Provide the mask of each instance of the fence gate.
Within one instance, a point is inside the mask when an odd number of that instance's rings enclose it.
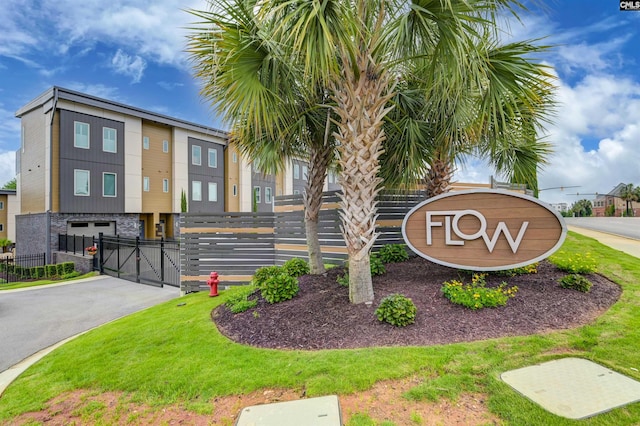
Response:
[[[159,286],[167,285],[176,287],[180,287],[180,275],[179,246],[178,242],[159,240],[143,240],[139,238],[126,238],[100,235],[97,243],[99,252],[98,256],[100,273],[140,283],[149,284]]]

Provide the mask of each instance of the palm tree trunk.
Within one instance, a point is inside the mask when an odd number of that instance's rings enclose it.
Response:
[[[343,191],[341,197],[341,228],[345,241],[349,258],[349,292],[351,304],[371,303],[374,297],[370,267],[369,253],[378,235],[375,231],[375,224],[377,205],[376,196],[381,189],[378,173],[380,167],[379,163],[384,137],[382,121],[388,110],[385,105],[390,96],[389,80],[386,74],[379,73],[366,51],[360,51],[356,59],[359,74],[354,73],[347,57],[344,57],[342,76],[339,87],[335,87],[333,91],[337,105],[335,109],[340,118],[336,138],[339,150],[339,160],[342,170],[340,181]]]
[[[318,223],[322,202],[323,187],[329,163],[333,157],[331,154],[332,147],[324,144],[319,148],[312,147],[310,155],[310,165],[307,183],[305,193],[303,197],[304,210],[305,214],[304,218],[310,269],[310,274],[323,274],[325,271],[318,233]]]
[[[432,161],[426,177],[425,182],[427,198],[432,197],[449,192],[451,180],[453,173],[453,169],[450,162],[439,159],[436,159]]]

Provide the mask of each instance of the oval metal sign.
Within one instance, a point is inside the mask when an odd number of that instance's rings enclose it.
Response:
[[[408,246],[419,255],[435,263],[455,268],[482,271],[492,271],[510,269],[534,263],[548,257],[560,247],[566,238],[567,229],[563,218],[553,209],[535,198],[518,193],[501,190],[468,190],[448,193],[428,199],[414,207],[405,217],[402,227],[403,236]]]

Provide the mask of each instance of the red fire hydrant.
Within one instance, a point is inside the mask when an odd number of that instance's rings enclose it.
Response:
[[[211,297],[218,296],[218,290],[217,292],[219,280],[218,277],[218,273],[214,271],[210,273],[210,277],[208,281],[207,280],[207,285],[211,288],[209,296]]]

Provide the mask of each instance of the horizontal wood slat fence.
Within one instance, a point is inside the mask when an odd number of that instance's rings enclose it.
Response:
[[[259,267],[273,265],[282,265],[286,260],[297,257],[308,260],[302,195],[275,196],[274,213],[229,212],[214,214],[200,214],[182,213],[181,218],[181,287],[186,293],[208,288],[206,283],[212,270],[218,272],[221,286],[246,284]],[[425,199],[423,192],[395,193],[379,193],[377,230],[380,234],[374,247],[374,252],[386,244],[404,243],[401,232],[402,221],[410,209]],[[324,263],[340,264],[348,257],[340,229],[339,196],[336,191],[324,192],[318,227]]]

